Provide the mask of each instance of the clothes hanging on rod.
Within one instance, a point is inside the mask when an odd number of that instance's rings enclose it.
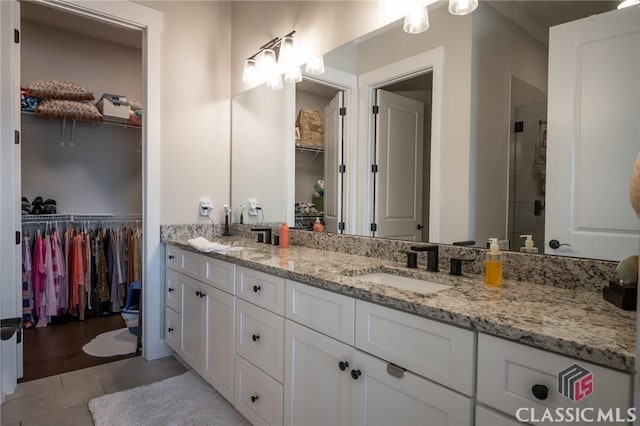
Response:
[[[70,315],[84,321],[86,315],[93,316],[119,312],[125,301],[129,285],[141,276],[141,234],[139,218],[119,221],[115,217],[108,220],[110,227],[104,227],[106,221],[94,220],[84,221],[80,224],[73,222],[28,221],[23,224],[23,317],[26,328],[37,319],[36,327],[46,327],[54,316]],[[34,245],[30,247],[33,235]],[[129,226],[134,222],[135,228]]]

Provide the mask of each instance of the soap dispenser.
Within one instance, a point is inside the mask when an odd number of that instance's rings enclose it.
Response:
[[[532,239],[532,235],[520,235],[521,236],[519,237],[526,238],[524,247],[520,247],[520,252],[531,253],[538,253],[538,248],[534,247],[534,243]]]
[[[502,258],[502,253],[500,252],[497,238],[490,238],[490,248],[485,261],[485,283],[490,286],[499,287],[501,286],[503,269]]]

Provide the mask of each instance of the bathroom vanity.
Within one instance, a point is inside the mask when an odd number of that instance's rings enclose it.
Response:
[[[485,288],[480,275],[449,276],[446,272],[433,273],[407,268],[395,261],[298,246],[284,249],[235,237],[216,240],[241,244],[242,250],[200,254],[188,246],[185,239],[165,237],[166,282],[165,337],[171,348],[254,424],[397,424],[472,425],[521,424],[516,418],[560,407],[628,410],[631,405],[635,350],[635,312],[625,312],[604,301],[599,293],[507,280],[501,288]],[[592,394],[576,402],[557,392],[557,374],[575,363],[593,374]],[[445,285],[428,294],[372,282],[364,275],[374,272],[413,277]]]

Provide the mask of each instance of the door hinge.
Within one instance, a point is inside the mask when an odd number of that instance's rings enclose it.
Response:
[[[14,143],[17,145],[21,144],[20,143],[20,132],[17,130],[15,130],[14,133]]]
[[[340,107],[339,110],[339,115],[342,116],[346,116],[347,109],[345,108],[347,107]]]
[[[378,165],[376,164],[372,164],[371,168],[371,172],[374,173],[378,173]]]
[[[377,230],[377,224],[375,223],[371,223],[370,229],[372,232],[376,232]]]
[[[340,231],[344,231],[345,229],[345,222],[339,222],[338,225],[338,230]]]
[[[341,175],[342,174],[346,173],[346,165],[342,164],[338,166],[338,171]]]
[[[21,235],[20,231],[16,231],[15,233],[15,237],[16,245],[20,245],[21,243]]]
[[[379,112],[379,107],[378,105],[374,105],[372,109],[372,113],[374,114],[378,114]]]
[[[20,43],[20,31],[18,29],[14,29],[14,42],[16,43]]]

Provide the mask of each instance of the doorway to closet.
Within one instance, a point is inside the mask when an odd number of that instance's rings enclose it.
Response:
[[[62,102],[31,99],[30,94],[38,93],[25,89],[21,115],[21,182],[23,209],[22,222],[23,304],[24,337],[22,347],[23,361],[22,382],[83,368],[139,354],[141,347],[140,301],[141,297],[143,229],[142,216],[142,107],[137,100],[142,100],[142,32],[105,23],[35,3],[23,2],[21,6],[21,87],[36,87],[38,81],[64,80],[81,86],[93,94],[94,100],[71,106],[72,112]],[[123,102],[102,101],[101,118],[96,121],[93,106],[106,94]]]

